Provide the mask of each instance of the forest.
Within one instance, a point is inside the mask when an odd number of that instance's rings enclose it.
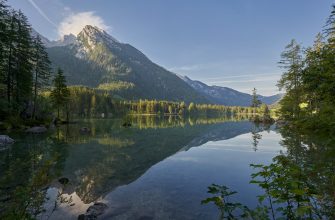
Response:
[[[50,62],[46,49],[42,42],[41,37],[32,30],[27,18],[21,11],[17,11],[8,6],[5,0],[0,0],[0,19],[1,30],[0,43],[0,68],[1,72],[0,79],[0,117],[2,129],[15,128],[19,128],[43,124],[48,125],[56,119],[59,121],[67,122],[77,117],[83,117],[102,118],[132,114],[175,115],[183,115],[220,116],[228,114],[249,114],[254,115],[259,114],[268,113],[268,109],[266,105],[261,105],[257,102],[250,107],[228,106],[209,104],[204,104],[166,101],[162,100],[126,100],[112,96],[115,89],[113,83],[107,83],[95,88],[91,88],[83,86],[67,86],[66,79],[61,69],[53,69]],[[125,83],[125,87],[132,86]]]
[[[287,93],[280,102],[280,114],[283,119],[297,125],[297,129],[306,129],[312,131],[327,132],[325,133],[334,132],[335,110],[335,55],[335,5],[333,9],[324,29],[321,33],[317,34],[313,45],[306,48],[304,48],[294,40],[290,42],[282,53],[279,65],[285,70],[281,78],[278,83],[278,87]]]

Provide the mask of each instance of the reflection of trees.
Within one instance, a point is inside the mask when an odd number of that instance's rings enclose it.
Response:
[[[30,213],[35,214],[39,212],[39,206],[43,201],[45,191],[40,191],[53,180],[60,176],[68,177],[70,181],[64,190],[68,193],[74,190],[84,202],[91,202],[118,186],[130,183],[138,178],[155,164],[181,150],[186,150],[191,147],[198,146],[209,141],[223,140],[251,131],[252,123],[245,121],[236,123],[231,121],[237,121],[241,119],[228,117],[218,118],[184,118],[172,115],[166,118],[144,117],[133,118],[132,125],[129,129],[122,126],[123,120],[118,119],[108,120],[84,120],[77,124],[64,125],[55,129],[51,135],[25,135],[14,139],[23,141],[18,141],[8,151],[0,152],[0,172],[1,178],[0,191],[0,212],[7,210],[12,213],[22,213],[26,214],[28,209],[22,208],[27,200],[32,202],[29,206]],[[83,134],[79,132],[81,127],[89,127],[92,132]]]
[[[55,139],[44,136],[36,135],[30,135],[25,137],[24,143],[17,142],[7,151],[0,154],[1,159],[0,170],[0,199],[0,219],[29,219],[39,214],[42,210],[42,205],[44,201],[46,191],[42,189],[56,177],[58,176],[62,167],[62,160],[66,155],[66,146]]]
[[[134,125],[129,128],[122,127],[123,120],[88,120],[80,125],[75,124],[70,126],[69,133],[67,140],[72,145],[69,149],[69,155],[64,168],[63,175],[70,178],[73,188],[84,202],[91,202],[118,186],[130,183],[142,175],[153,165],[183,149],[187,150],[191,147],[200,145],[209,141],[228,139],[243,133],[247,133],[251,131],[252,124],[249,122],[227,122],[219,124],[195,124],[191,126],[186,123],[184,127],[182,126],[170,127],[163,124],[171,122],[167,121],[160,121],[153,117],[145,118],[141,117],[142,123],[143,126]],[[80,134],[78,131],[81,125],[95,130],[95,135],[91,134]],[[160,127],[165,129],[159,129],[156,125]]]
[[[253,150],[256,151],[257,151],[259,142],[260,139],[261,141],[262,135],[258,133],[260,132],[259,128],[259,125],[255,124],[254,124],[251,134],[252,134],[252,138],[253,142],[252,140]]]
[[[255,210],[243,209],[245,215],[255,218],[266,215],[271,219],[281,216],[287,219],[335,219],[335,150],[334,146],[335,142],[334,138],[327,136],[320,137],[313,134],[301,134],[291,128],[284,127],[280,131],[283,137],[281,144],[288,150],[285,153],[281,152],[278,156],[274,157],[273,162],[269,165],[257,164],[252,166],[258,171],[252,175],[252,183],[256,184],[264,190],[264,194],[259,196],[259,205]],[[216,200],[221,201],[222,197],[216,196]],[[218,207],[221,211],[223,207]]]
[[[155,128],[159,128],[180,127],[184,127],[187,125],[194,126],[192,125],[211,124],[220,123],[232,121],[237,121],[248,120],[251,116],[244,114],[245,115],[227,115],[216,117],[209,117],[205,116],[199,117],[188,117],[186,118],[180,115],[159,116],[155,115],[130,115],[127,120],[129,120],[133,126],[140,129]]]

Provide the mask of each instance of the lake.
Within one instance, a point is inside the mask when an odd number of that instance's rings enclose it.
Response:
[[[96,202],[102,202],[108,207],[98,219],[219,219],[219,212],[215,204],[201,204],[201,201],[211,196],[207,191],[207,187],[214,183],[224,185],[237,192],[232,198],[250,208],[256,208],[258,201],[257,196],[263,194],[264,190],[254,184],[250,184],[251,176],[256,171],[249,164],[270,164],[275,156],[287,153],[287,145],[283,136],[274,126],[268,127],[258,126],[246,120],[233,118],[203,119],[186,119],[175,117],[160,118],[147,116],[131,118],[131,127],[122,126],[124,119],[88,119],[78,120],[76,124],[64,125],[43,135],[31,135],[23,133],[13,133],[9,134],[17,141],[8,149],[0,152],[1,164],[1,198],[9,204],[16,192],[15,187],[30,185],[29,189],[40,188],[45,192],[41,195],[37,192],[33,195],[39,195],[43,211],[36,215],[38,219],[77,219],[80,214],[85,214],[86,210]],[[82,127],[90,128],[90,132],[79,132]],[[66,179],[66,184],[60,184],[59,178]],[[48,169],[48,175],[43,173]]]

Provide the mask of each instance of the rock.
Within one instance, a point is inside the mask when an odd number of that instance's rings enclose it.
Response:
[[[69,183],[69,179],[65,177],[63,177],[58,180],[62,185],[65,185]]]
[[[10,145],[14,143],[14,140],[8,136],[6,135],[0,135],[0,147],[2,147]]]
[[[86,127],[82,127],[81,129],[80,127],[80,132],[83,133],[89,133],[92,131],[90,129]]]
[[[131,127],[132,126],[130,122],[124,122],[122,126],[125,127]]]
[[[78,216],[78,220],[87,220],[87,216],[86,218],[85,214],[82,214]]]
[[[97,216],[103,214],[105,210],[107,207],[107,205],[103,203],[99,202],[97,202],[92,206],[90,206],[87,210],[86,215]]]
[[[151,216],[142,216],[137,219],[139,220],[151,220],[155,219]]]
[[[276,122],[277,125],[286,125],[287,123],[288,122],[281,119],[278,119]]]
[[[38,134],[43,133],[47,131],[47,128],[43,126],[35,126],[37,127],[32,127],[26,130],[27,133],[31,133]]]
[[[78,220],[94,220],[98,218],[98,216],[103,214],[108,206],[105,204],[100,202],[96,202],[95,204],[91,206],[87,209],[86,214],[82,214],[78,216]]]

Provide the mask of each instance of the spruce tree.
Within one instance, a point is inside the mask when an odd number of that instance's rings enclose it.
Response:
[[[286,46],[285,51],[281,55],[281,60],[279,63],[282,68],[286,70],[283,74],[277,85],[280,90],[284,89],[288,98],[287,100],[283,99],[283,102],[290,103],[287,109],[286,108],[287,115],[294,118],[299,116],[299,109],[300,111],[299,105],[301,101],[302,78],[302,74],[304,65],[301,46],[294,40],[290,40],[292,41]]]
[[[17,41],[15,53],[16,59],[14,75],[14,91],[16,103],[20,105],[24,102],[29,100],[31,96],[32,86],[32,66],[31,59],[32,51],[31,29],[26,16],[20,11],[18,11],[17,16]]]
[[[53,85],[54,87],[52,91],[51,90],[51,95],[50,95],[52,102],[57,109],[57,116],[59,120],[60,114],[60,109],[66,105],[68,101],[70,94],[69,90],[66,85],[66,80],[62,70],[60,69],[58,69],[57,73],[53,81]]]
[[[261,102],[258,98],[257,91],[255,87],[252,91],[252,100],[251,107],[252,107],[256,108],[260,106]]]
[[[39,35],[37,35],[33,40],[33,54],[32,58],[33,70],[33,111],[32,116],[34,119],[36,110],[38,91],[43,87],[47,85],[48,85],[50,76],[50,64],[51,64],[44,46]]]

